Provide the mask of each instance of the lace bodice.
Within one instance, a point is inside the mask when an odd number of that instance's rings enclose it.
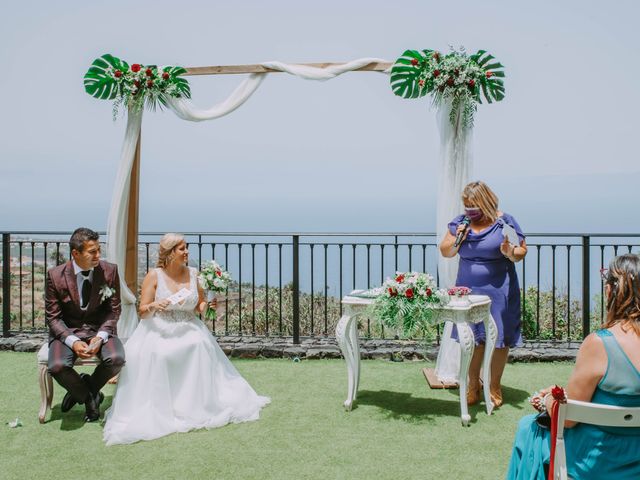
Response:
[[[195,268],[189,267],[189,273],[190,279],[188,288],[191,294],[179,304],[169,305],[164,312],[157,312],[156,315],[166,320],[181,321],[185,321],[194,318],[194,310],[198,301],[197,278],[197,272]],[[155,300],[165,299],[170,296],[175,292],[170,289],[167,282],[167,274],[160,268],[156,268],[157,278],[157,284],[155,296]]]

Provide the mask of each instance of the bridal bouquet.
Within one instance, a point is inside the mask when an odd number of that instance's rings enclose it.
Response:
[[[231,281],[231,277],[229,273],[223,269],[218,263],[213,260],[211,260],[203,267],[198,277],[199,284],[206,293],[208,302],[212,301],[215,297],[215,293],[226,291]],[[205,313],[205,318],[208,320],[216,320],[216,315],[215,310],[208,307]]]
[[[434,278],[430,274],[414,272],[397,273],[393,278],[387,278],[381,289],[381,293],[373,303],[373,312],[381,321],[384,325],[397,331],[402,331],[404,335],[410,335],[420,328],[430,325],[434,314],[434,308],[447,304],[449,298],[446,291],[437,288]]]

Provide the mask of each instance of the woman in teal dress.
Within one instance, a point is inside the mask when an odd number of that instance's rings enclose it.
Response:
[[[574,369],[566,389],[568,398],[596,403],[640,408],[640,256],[628,254],[614,258],[606,272],[605,291],[607,306],[607,317],[604,328],[586,337],[579,351]],[[574,479],[622,480],[640,479],[640,428],[623,428],[603,427],[566,421],[565,440],[568,476]],[[528,415],[519,422],[507,476],[508,480],[544,480],[550,458],[550,431],[536,423],[534,415]],[[545,394],[550,393],[550,387],[539,392],[547,401],[546,407],[550,410],[553,399]]]

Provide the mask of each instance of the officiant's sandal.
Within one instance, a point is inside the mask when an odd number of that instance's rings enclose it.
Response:
[[[469,385],[467,392],[467,405],[473,405],[478,404],[481,398],[482,386],[480,382],[476,387]]]

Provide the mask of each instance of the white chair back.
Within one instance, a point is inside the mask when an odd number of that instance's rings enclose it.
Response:
[[[558,411],[558,423],[556,441],[556,447],[554,463],[554,480],[567,480],[566,454],[564,442],[564,422],[568,420],[600,426],[621,427],[640,427],[640,407],[624,407],[593,403],[569,399],[566,404],[560,404]]]

